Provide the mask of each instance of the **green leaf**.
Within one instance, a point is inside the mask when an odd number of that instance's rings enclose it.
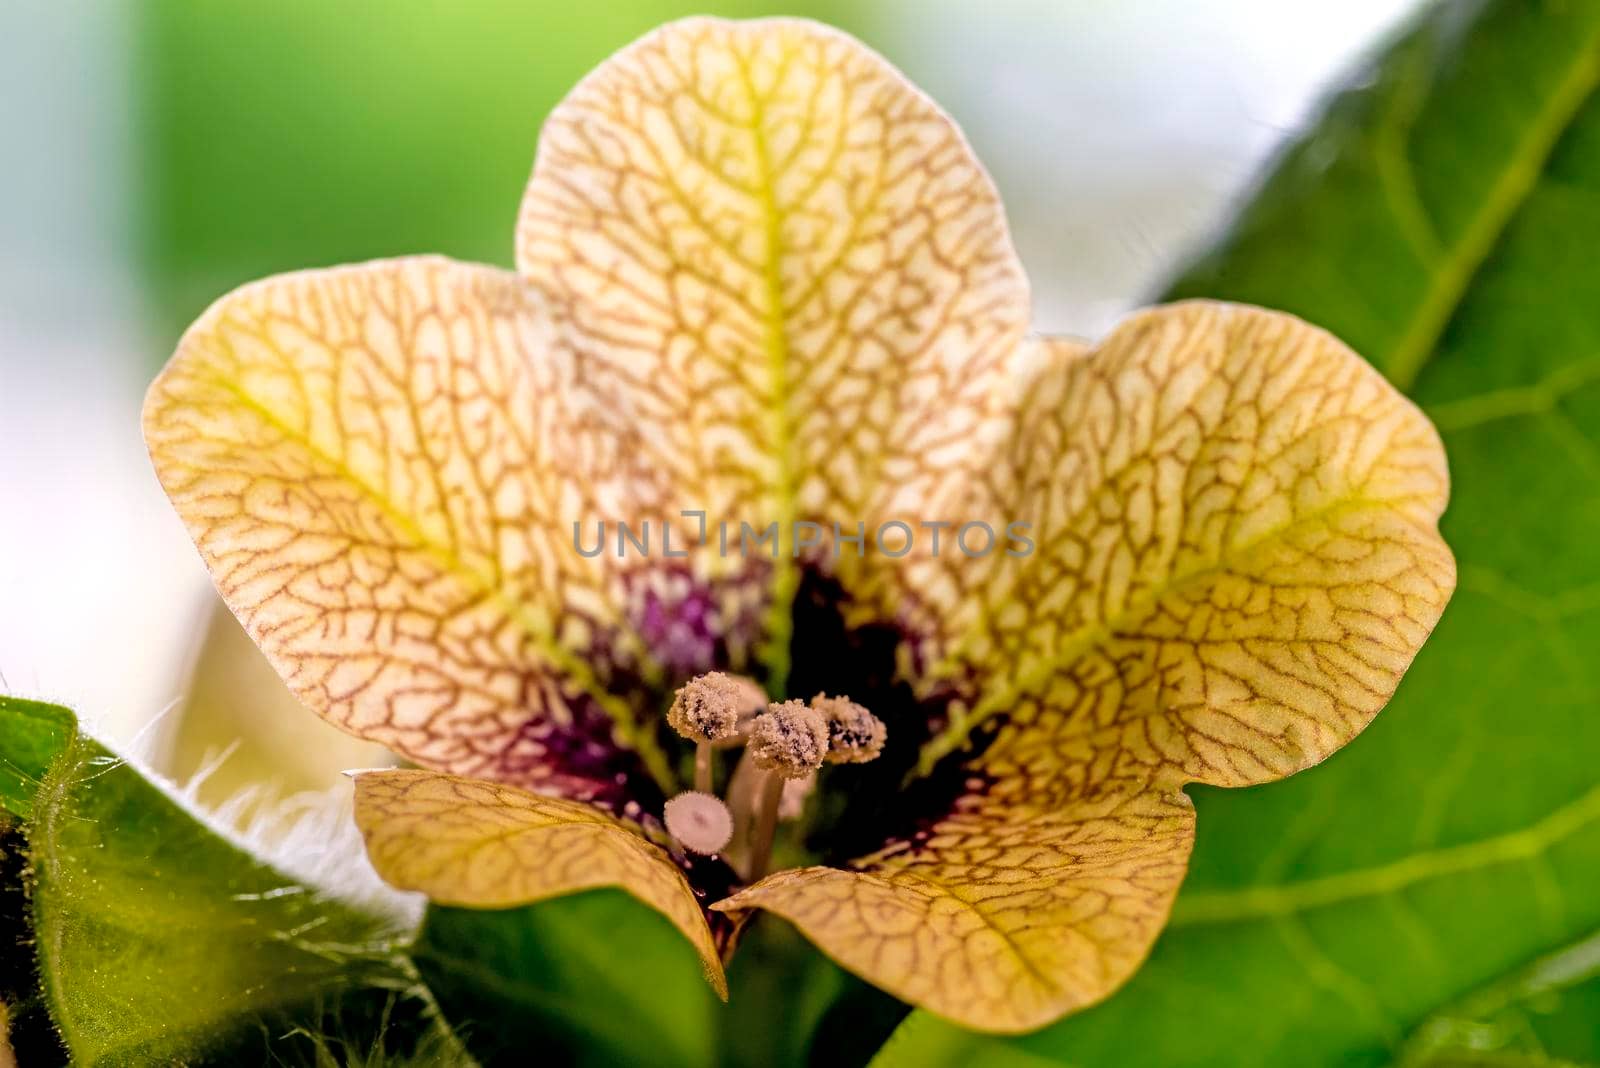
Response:
[[[35,795],[49,769],[76,734],[76,719],[71,712],[58,706],[0,695],[0,1064],[6,1064],[7,1052],[21,1064],[58,1062],[66,1058],[46,1011],[32,950],[33,938],[26,892],[28,852],[21,822],[33,813]]]
[[[76,720],[71,712],[58,706],[0,695],[0,724],[5,727],[0,733],[0,808],[18,818],[26,819],[32,816],[34,795],[50,766],[70,742],[76,731]]]
[[[1323,766],[1279,784],[1240,791],[1197,790],[1198,848],[1172,923],[1144,970],[1108,1002],[1034,1035],[1008,1041],[969,1035],[924,1013],[914,1014],[880,1054],[881,1065],[1126,1064],[1388,1064],[1440,1009],[1600,926],[1600,670],[1593,655],[1600,639],[1600,383],[1600,137],[1600,4],[1504,0],[1434,5],[1329,107],[1313,129],[1286,153],[1231,232],[1176,285],[1176,294],[1242,300],[1290,310],[1340,335],[1412,394],[1441,428],[1451,460],[1455,491],[1443,528],[1461,563],[1460,589],[1392,704],[1365,734]]]
[[[732,1001],[720,1014],[720,1064],[726,1068],[804,1068],[811,1065],[864,1065],[904,1017],[908,1008],[900,1001],[838,967],[789,924],[764,915],[747,927],[728,972]]]
[[[10,816],[0,811],[0,1065],[6,1064],[4,1053],[8,1042],[18,1065],[63,1063],[67,1058],[51,1023],[42,997],[32,950],[33,941],[25,890],[27,851],[20,825]]]
[[[409,1048],[420,1038],[440,1041],[410,966],[397,952],[395,922],[338,901],[256,860],[123,761],[80,733],[66,711],[12,700],[0,706],[0,732],[6,756],[42,752],[41,736],[66,740],[42,777],[35,762],[15,781],[37,783],[26,831],[33,872],[31,910],[38,965],[51,1018],[76,1064],[107,1065],[214,1059],[222,1063],[259,1063],[269,1041],[277,1058],[315,1060],[315,1045],[331,1032],[370,1055],[376,1042]]]
[[[1398,1061],[1405,1068],[1429,1068],[1460,1063],[1539,1064],[1570,1063],[1600,1064],[1600,942],[1599,932],[1475,992],[1453,1005],[1432,1015],[1413,1035]]]
[[[532,1049],[556,1063],[579,1065],[650,1063],[666,1068],[710,1064],[720,1003],[704,980],[694,950],[664,917],[617,890],[598,890],[515,909],[488,910],[430,907],[416,949],[417,964],[448,1018],[459,1020],[472,1051],[485,1063],[526,1063]]]
[[[721,1004],[701,977],[696,954],[665,918],[619,890],[590,891],[507,911],[430,907],[414,957],[446,1016],[457,1022],[470,1049],[486,1066],[527,1064],[530,1050],[562,1065],[745,1066],[752,1068],[799,1068],[809,1063],[863,1063],[904,1012],[898,1003],[841,971],[785,924],[757,923],[747,931],[729,972],[736,987],[731,1004]]]

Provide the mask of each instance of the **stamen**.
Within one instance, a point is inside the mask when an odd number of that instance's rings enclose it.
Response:
[[[747,752],[757,767],[768,772],[761,789],[752,843],[748,878],[752,883],[764,876],[769,867],[779,811],[787,782],[802,780],[814,774],[827,752],[828,728],[822,715],[802,702],[792,700],[770,705],[766,713],[758,717],[751,728]]]
[[[720,672],[710,672],[692,679],[677,691],[667,716],[669,724],[684,737],[696,743],[695,786],[699,792],[712,793],[712,747],[714,743],[736,737],[740,730],[740,717],[751,701],[748,691],[749,680],[739,680]]]
[[[683,792],[667,801],[664,810],[664,819],[668,832],[686,849],[702,855],[711,855],[719,852],[727,846],[733,834],[733,817],[727,806],[715,796],[699,792]]]
[[[829,697],[819,693],[812,700],[811,707],[823,716],[828,730],[828,751],[825,758],[828,763],[863,763],[878,758],[886,742],[887,730],[884,722],[863,706],[843,696]]]

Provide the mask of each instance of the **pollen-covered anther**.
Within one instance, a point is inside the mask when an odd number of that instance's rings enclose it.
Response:
[[[733,834],[733,817],[727,806],[714,795],[694,791],[679,793],[665,803],[664,818],[668,832],[687,850],[704,855],[711,855],[719,852],[727,846]]]
[[[757,767],[771,771],[786,779],[800,779],[813,772],[819,767],[828,751],[828,727],[822,714],[797,699],[769,705],[767,712],[756,718],[751,729],[748,750]]]
[[[736,745],[747,734],[756,717],[764,713],[768,705],[768,695],[755,680],[743,675],[730,675],[738,703],[737,722],[737,737],[723,740]]]
[[[697,742],[714,742],[734,737],[740,730],[741,713],[746,712],[751,700],[748,690],[749,680],[739,679],[720,672],[711,672],[693,678],[678,689],[667,715],[669,724],[684,738]]]
[[[828,750],[825,758],[828,763],[864,763],[877,758],[881,753],[887,739],[887,729],[884,722],[863,706],[843,696],[832,697],[819,694],[812,699],[811,707],[823,717],[828,729]]]

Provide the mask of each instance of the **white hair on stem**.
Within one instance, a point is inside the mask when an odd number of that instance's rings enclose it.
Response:
[[[181,703],[176,700],[157,713],[125,746],[111,743],[86,720],[80,717],[80,729],[138,772],[169,799],[219,837],[316,893],[393,923],[397,935],[413,932],[420,923],[426,899],[420,894],[396,890],[383,882],[369,863],[363,840],[353,818],[353,784],[342,776],[325,790],[279,795],[266,783],[248,785],[218,805],[206,805],[199,800],[200,787],[238,750],[239,740],[208,756],[199,769],[183,783],[176,783],[151,765],[162,756],[157,725]]]

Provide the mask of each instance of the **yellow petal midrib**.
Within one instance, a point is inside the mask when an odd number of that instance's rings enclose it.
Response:
[[[765,414],[777,472],[772,489],[774,512],[781,533],[792,530],[798,511],[798,478],[793,455],[795,431],[789,393],[790,349],[783,298],[781,263],[783,252],[783,210],[777,202],[771,159],[764,126],[765,104],[756,91],[747,56],[739,55],[736,62],[751,109],[750,135],[756,172],[757,198],[763,221],[765,249],[762,265],[764,296],[763,338],[770,394]],[[793,605],[799,583],[799,572],[792,553],[779,552],[773,575],[761,657],[767,668],[767,688],[773,695],[784,695],[790,668]],[[774,81],[780,82],[793,53],[785,52]]]

